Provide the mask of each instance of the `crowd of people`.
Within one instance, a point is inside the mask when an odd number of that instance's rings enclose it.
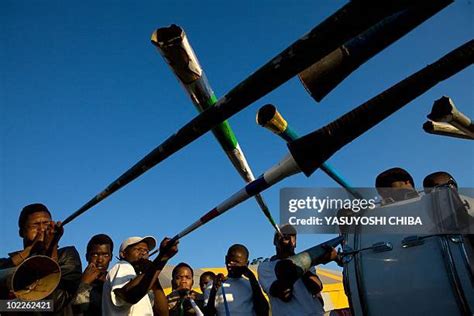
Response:
[[[59,264],[61,275],[59,284],[47,298],[53,301],[54,315],[227,315],[324,315],[324,302],[321,295],[323,285],[314,268],[297,277],[278,278],[274,270],[278,262],[295,255],[297,236],[295,228],[288,224],[281,227],[281,233],[274,236],[275,255],[258,266],[258,278],[249,267],[249,250],[242,244],[231,245],[225,256],[227,274],[215,274],[210,271],[202,273],[199,280],[200,293],[193,289],[194,270],[189,264],[182,262],[173,268],[171,284],[172,292],[166,296],[159,278],[160,273],[178,251],[178,242],[164,237],[159,246],[159,254],[153,261],[149,257],[150,252],[157,247],[157,241],[151,236],[126,238],[118,249],[119,261],[109,268],[114,252],[114,241],[104,233],[92,237],[86,246],[87,267],[82,271],[80,256],[74,246],[58,248],[58,243],[63,233],[61,222],[53,222],[51,213],[45,205],[37,203],[23,207],[18,220],[19,234],[23,241],[23,250],[8,254],[8,258],[0,259],[0,270],[18,266],[31,256],[38,254],[46,255]],[[413,179],[408,172],[400,168],[392,168],[381,173],[376,179],[376,187],[385,204],[407,199],[418,194]],[[424,179],[425,193],[429,193],[434,187],[447,185],[457,189],[457,182],[447,172],[435,172]],[[316,263],[323,264],[340,259],[334,247],[326,247],[326,252]],[[0,288],[0,299],[15,299],[12,289]]]

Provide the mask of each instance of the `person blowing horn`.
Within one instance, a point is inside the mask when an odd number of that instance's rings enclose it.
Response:
[[[78,253],[74,246],[59,248],[58,244],[63,233],[63,229],[60,222],[55,223],[52,219],[51,213],[45,205],[38,203],[25,206],[21,211],[18,222],[19,228],[19,234],[23,241],[23,250],[15,252],[9,254],[9,258],[0,259],[0,269],[6,269],[19,266],[36,255],[41,255],[40,258],[48,257],[54,261],[53,264],[60,269],[60,278],[59,283],[45,299],[52,300],[52,308],[56,315],[72,315],[71,301],[75,294],[81,280],[82,270],[80,258]],[[30,285],[33,287],[43,287],[42,283],[47,283],[34,276],[41,270],[46,269],[45,265],[50,265],[47,261],[46,263],[35,264],[35,269],[23,277],[26,279],[39,279]],[[29,289],[24,292],[34,293],[35,289]],[[39,299],[26,296],[23,299]],[[59,271],[49,271],[54,274]],[[7,298],[13,298],[10,293]],[[43,288],[37,291],[42,292]],[[28,284],[31,282],[24,282]]]
[[[285,259],[295,255],[296,241],[297,232],[293,226],[286,224],[280,228],[284,237],[274,236],[274,242],[276,253],[269,261],[261,263],[258,268],[259,282],[263,289],[267,294],[269,298],[273,316],[290,315],[323,315],[324,311],[323,307],[324,303],[321,294],[323,288],[323,284],[315,272],[314,266],[310,271],[305,272],[301,277],[289,278],[280,278],[276,275],[275,268],[279,262],[284,262]],[[327,246],[326,253],[318,263],[324,264],[337,259],[337,252],[333,247]]]

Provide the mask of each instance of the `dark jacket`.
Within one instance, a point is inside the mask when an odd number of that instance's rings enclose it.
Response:
[[[101,315],[102,311],[102,295],[104,282],[100,280],[95,280],[92,284],[80,283],[79,287],[75,296],[72,302],[72,306],[74,315],[90,316],[94,316]]]
[[[75,294],[78,288],[82,274],[82,268],[79,255],[75,247],[70,246],[58,249],[58,262],[61,272],[61,277],[59,285],[57,287],[45,300],[53,300],[54,313],[49,312],[41,313],[30,313],[30,315],[46,315],[50,316],[55,315],[59,315],[68,316],[73,315],[71,305],[71,301]],[[0,260],[0,269],[4,269],[14,267],[10,258],[4,258]],[[24,313],[17,313],[20,315],[27,315]]]

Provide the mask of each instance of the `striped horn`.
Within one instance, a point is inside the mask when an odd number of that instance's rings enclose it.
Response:
[[[440,82],[450,77],[473,63],[474,39],[452,51],[437,61],[398,83],[385,91],[324,127],[316,131],[298,139],[288,144],[291,153],[302,171],[309,176],[337,151],[400,109],[405,105],[425,92]],[[323,151],[314,151],[315,146],[326,149]]]
[[[178,240],[256,194],[260,193],[289,176],[302,172],[307,176],[311,175],[323,162],[345,145],[349,143],[392,114],[440,82],[450,77],[473,63],[474,55],[474,40],[471,40],[446,55],[434,63],[426,67],[388,89],[329,124],[288,144],[290,152],[281,161],[255,180],[208,212],[195,222],[173,237],[172,241]],[[321,148],[321,151],[314,151],[315,147]]]
[[[105,199],[161,162],[200,137],[218,124],[229,118],[276,88],[353,37],[386,17],[406,8],[412,4],[414,0],[387,0],[382,2],[378,0],[360,0],[350,2],[272,59],[230,91],[213,106],[204,111],[185,125],[110,184],[63,221],[64,225]],[[421,2],[428,2],[432,0],[417,0]]]
[[[257,114],[257,123],[276,134],[286,141],[289,142],[293,141],[299,138],[299,137],[289,125],[273,104],[267,104],[260,108]],[[321,170],[324,172],[335,181],[344,188],[354,197],[360,200],[362,197],[345,179],[338,174],[334,168],[326,162],[320,166]]]
[[[153,33],[151,40],[168,64],[191,99],[197,110],[201,112],[214,105],[218,101],[199,62],[195,53],[191,46],[183,29],[176,25],[171,25],[170,27],[160,28]],[[228,121],[224,121],[212,129],[212,132],[229,159],[244,181],[249,182],[255,180],[253,173],[240,146],[234,133]],[[261,195],[257,194],[255,197],[260,208],[270,223],[279,234],[281,233],[266,204]]]
[[[326,246],[334,248],[342,243],[343,239],[342,235],[337,237],[323,243],[305,250],[286,259],[280,261],[276,264],[275,269],[275,274],[278,280],[291,280],[295,281],[305,273],[310,270],[310,268],[320,263],[321,258],[327,253]]]

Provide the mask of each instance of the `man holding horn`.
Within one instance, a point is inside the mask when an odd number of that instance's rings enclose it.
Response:
[[[323,302],[320,292],[321,293],[323,286],[321,281],[315,273],[314,267],[309,271],[303,274],[303,276],[295,280],[287,280],[277,279],[275,268],[278,262],[295,255],[296,241],[296,230],[291,224],[286,224],[281,227],[282,236],[275,234],[273,243],[274,242],[276,253],[269,261],[261,263],[258,268],[259,282],[263,289],[267,294],[269,298],[273,316],[308,315],[324,315]],[[319,263],[326,263],[337,258],[336,250],[328,245],[326,254],[319,261]]]
[[[23,239],[23,250],[9,254],[9,258],[0,259],[0,269],[5,269],[19,266],[25,261],[35,255],[42,255],[51,258],[59,267],[61,276],[58,285],[46,299],[51,300],[56,315],[72,315],[72,309],[70,303],[77,290],[81,277],[82,272],[81,263],[78,252],[73,246],[64,247],[58,249],[58,243],[63,233],[63,230],[59,222],[56,223],[52,221],[51,214],[46,206],[40,203],[36,203],[25,206],[21,211],[18,222],[19,228],[19,234]],[[36,270],[41,269],[37,265]],[[30,276],[23,276],[26,278],[32,277]]]
[[[168,307],[167,300],[160,283],[158,277],[169,259],[178,252],[177,241],[172,242],[167,238],[163,239],[160,245],[160,254],[152,261],[148,260],[149,253],[156,245],[156,240],[150,236],[144,237],[131,237],[122,242],[120,249],[120,261],[112,267],[108,273],[104,285],[102,299],[102,315],[138,315],[136,316],[168,315]],[[154,292],[154,305],[148,294],[150,290]]]

